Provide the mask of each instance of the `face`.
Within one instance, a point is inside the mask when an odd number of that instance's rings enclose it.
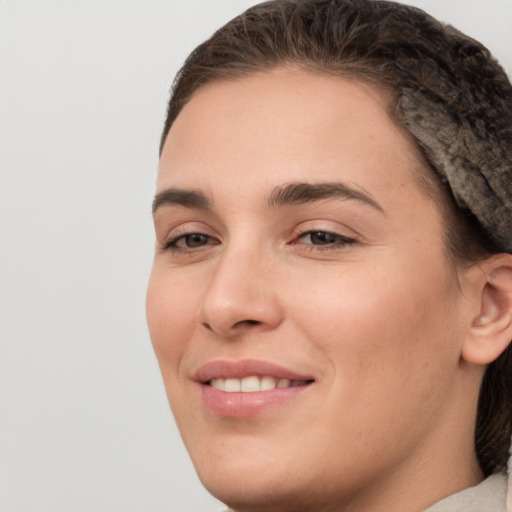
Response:
[[[421,191],[411,170],[415,164],[414,145],[386,114],[386,95],[358,82],[320,76],[294,70],[276,70],[233,81],[217,82],[201,87],[179,115],[168,136],[160,162],[154,215],[157,245],[147,299],[147,313],[151,337],[176,421],[199,475],[208,490],[237,510],[329,510],[335,506],[367,502],[377,491],[382,492],[396,479],[430,460],[447,428],[457,391],[463,319],[463,299],[444,250],[440,216],[436,205]]]

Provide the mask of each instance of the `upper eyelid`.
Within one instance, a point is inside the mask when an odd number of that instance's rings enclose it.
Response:
[[[349,242],[356,242],[358,238],[355,236],[351,236],[339,233],[335,231],[328,230],[322,229],[310,229],[303,232],[299,233],[295,235],[294,240],[296,240],[308,235],[311,235],[319,233],[323,233],[331,235],[338,238],[342,242],[348,243]]]
[[[333,236],[347,239],[351,239],[355,237],[342,234],[335,231],[328,230],[322,229],[312,229],[305,231],[297,235],[298,238],[308,235],[316,234],[319,233],[323,233],[328,234]]]
[[[196,220],[192,220],[194,221],[181,222],[166,229],[165,233],[162,238],[163,240],[170,239],[184,235],[198,233],[215,238],[216,231],[203,222]]]
[[[327,233],[344,238],[349,239],[355,239],[359,238],[360,234],[346,226],[332,227],[326,227],[325,224],[323,226],[319,225],[314,225],[317,223],[314,221],[311,222],[301,223],[301,225],[295,229],[292,235],[294,237],[300,237],[306,235],[306,234],[322,232]],[[304,224],[308,224],[308,227],[299,227]]]
[[[162,247],[167,248],[173,246],[179,241],[191,235],[198,234],[207,237],[208,239],[215,240],[218,242],[217,238],[207,233],[200,231],[184,231],[184,232],[165,237],[162,242]]]

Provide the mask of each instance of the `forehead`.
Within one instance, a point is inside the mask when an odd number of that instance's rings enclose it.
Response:
[[[205,192],[221,183],[242,189],[247,187],[247,180],[264,183],[268,187],[296,181],[332,181],[339,178],[362,187],[379,187],[392,185],[398,190],[404,180],[409,181],[419,161],[419,151],[407,132],[395,123],[388,113],[388,94],[363,82],[284,68],[255,74],[235,80],[218,81],[210,83],[197,90],[176,119],[168,135],[161,157],[157,188],[161,190],[170,186],[201,187]]]

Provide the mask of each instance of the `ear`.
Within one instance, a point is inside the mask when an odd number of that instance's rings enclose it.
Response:
[[[490,257],[476,266],[477,272],[473,272],[471,286],[477,306],[474,310],[478,313],[473,315],[468,335],[465,339],[462,349],[462,358],[467,362],[479,365],[486,365],[497,359],[510,343],[512,339],[512,254],[498,254]]]

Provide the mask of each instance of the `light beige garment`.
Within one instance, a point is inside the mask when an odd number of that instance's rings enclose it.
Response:
[[[503,475],[492,475],[478,485],[461,491],[442,500],[426,510],[425,512],[507,512],[506,506],[507,492],[507,478]],[[226,508],[225,512],[233,512]]]
[[[505,475],[500,475],[496,474],[489,477],[477,486],[469,488],[448,497],[442,500],[426,510],[425,512],[506,512],[507,486],[507,479]]]

